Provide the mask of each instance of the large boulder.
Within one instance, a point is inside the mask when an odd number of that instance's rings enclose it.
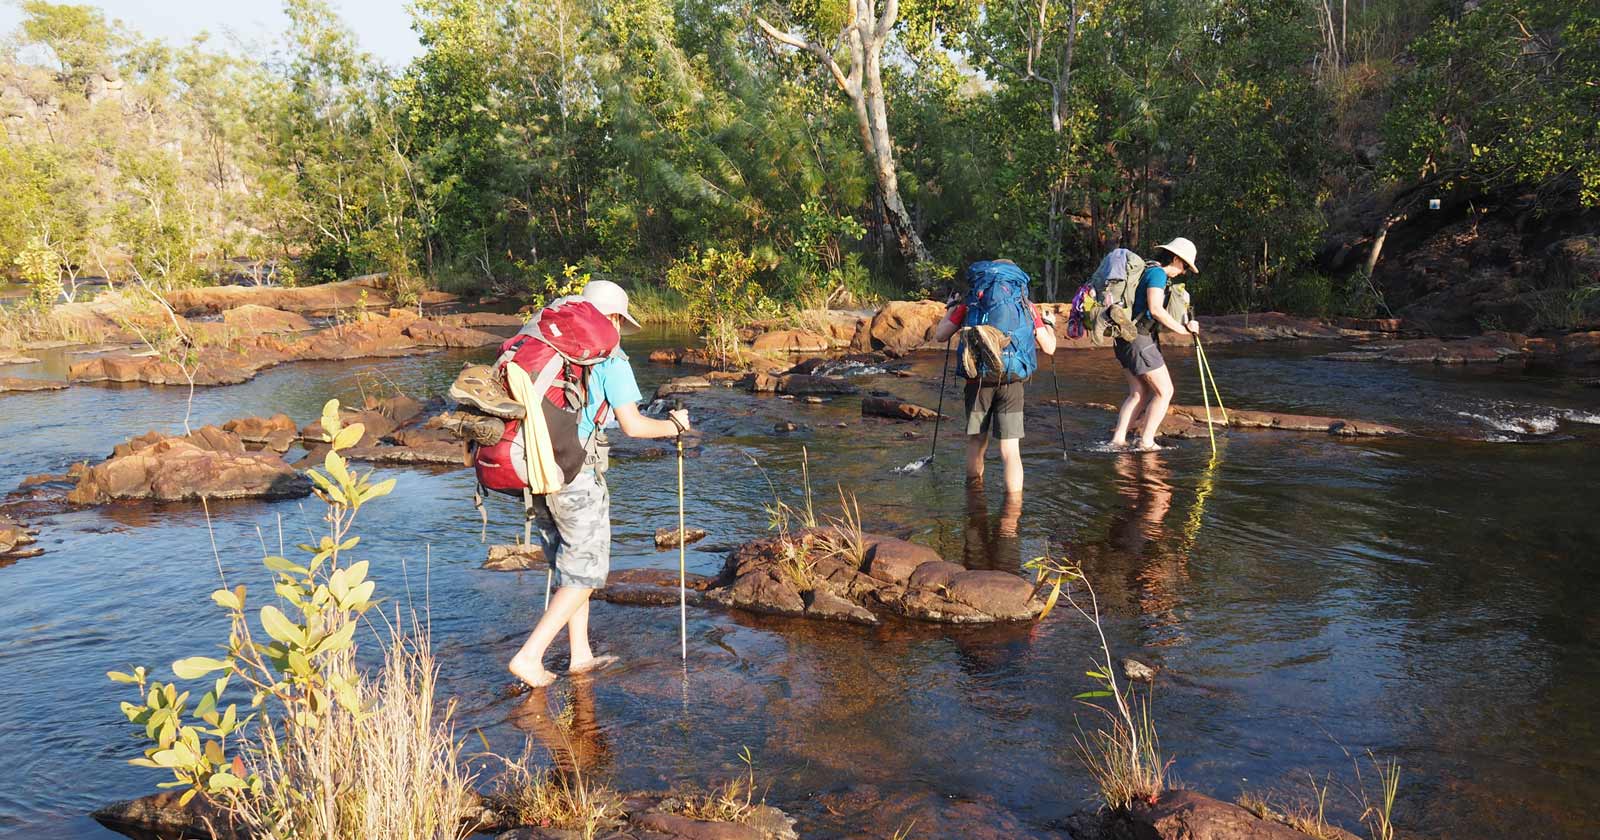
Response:
[[[888,303],[872,317],[868,330],[872,349],[880,349],[892,356],[904,355],[918,349],[931,342],[933,330],[946,312],[944,305],[935,301],[893,301]]]
[[[152,433],[119,445],[106,462],[76,469],[77,484],[66,498],[71,504],[94,505],[120,500],[184,501],[202,499],[289,498],[309,495],[311,483],[274,453],[247,453],[237,436],[210,425],[186,437],[167,437]]]

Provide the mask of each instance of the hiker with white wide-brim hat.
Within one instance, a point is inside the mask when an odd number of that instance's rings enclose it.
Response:
[[[1118,336],[1114,344],[1115,353],[1129,387],[1129,393],[1121,405],[1111,441],[1113,447],[1124,447],[1130,427],[1142,416],[1138,450],[1157,449],[1155,436],[1166,414],[1174,392],[1172,379],[1161,354],[1157,337],[1161,329],[1198,335],[1200,326],[1194,319],[1182,324],[1169,314],[1166,304],[1167,287],[1172,279],[1187,273],[1198,274],[1196,246],[1188,238],[1179,237],[1157,247],[1158,259],[1142,273],[1134,297],[1131,315],[1138,335],[1130,341]]]
[[[616,656],[594,654],[588,636],[589,598],[594,590],[603,587],[609,571],[611,534],[609,485],[606,479],[609,446],[603,431],[610,415],[624,434],[636,438],[675,438],[690,430],[688,410],[675,409],[663,420],[642,415],[637,403],[643,398],[628,359],[619,346],[611,355],[590,367],[586,379],[588,397],[576,431],[589,450],[582,472],[560,490],[534,499],[534,515],[553,569],[555,591],[530,637],[509,663],[509,670],[530,687],[543,687],[555,681],[557,675],[545,669],[542,657],[561,630],[567,628],[571,650],[568,673],[591,672],[616,662]],[[629,312],[627,291],[611,281],[593,280],[579,296],[611,319],[622,336],[639,332],[640,326]]]

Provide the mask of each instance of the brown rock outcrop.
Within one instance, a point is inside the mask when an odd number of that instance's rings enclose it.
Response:
[[[475,329],[450,325],[431,319],[419,319],[408,324],[403,331],[404,335],[423,346],[453,348],[473,348],[501,344],[504,339],[494,334]]]
[[[863,416],[877,416],[900,420],[932,420],[940,416],[936,410],[896,399],[872,396],[863,397],[861,408]]]
[[[62,381],[15,377],[0,377],[0,393],[17,392],[30,392],[52,390],[59,390],[68,387],[68,383]]]
[[[311,329],[311,325],[302,315],[255,304],[247,304],[236,308],[225,310],[222,314],[222,322],[227,325],[246,332],[259,333],[303,332]]]
[[[945,305],[936,301],[891,301],[873,315],[868,330],[871,347],[866,349],[880,349],[892,356],[900,356],[916,350],[931,342],[932,332],[946,311]]]
[[[94,505],[116,500],[138,500],[176,501],[202,499],[285,498],[304,496],[310,493],[310,482],[275,454],[246,452],[238,437],[217,427],[207,426],[186,437],[167,437],[153,432],[118,446],[109,460],[77,471],[77,484],[66,498],[71,504]]]
[[[1092,813],[1079,813],[1067,819],[1067,830],[1074,840],[1215,840],[1306,840],[1307,835],[1276,821],[1264,819],[1238,805],[1218,800],[1192,790],[1172,789],[1164,792],[1152,803],[1136,802],[1126,811],[1104,810]],[[1324,836],[1332,840],[1356,840],[1355,835],[1330,826]]]
[[[831,343],[829,337],[805,330],[781,330],[765,333],[756,337],[752,343],[752,349],[759,353],[811,353],[826,351]]]
[[[696,583],[697,600],[761,613],[796,616],[869,625],[879,623],[879,610],[923,621],[950,623],[982,623],[1032,619],[1044,605],[1030,581],[1008,572],[971,570],[944,561],[931,548],[880,535],[861,534],[864,561],[857,567],[846,532],[831,528],[821,528],[748,542],[729,555],[717,580]],[[637,571],[613,573],[602,596],[608,600],[637,604],[676,604],[676,576]]]

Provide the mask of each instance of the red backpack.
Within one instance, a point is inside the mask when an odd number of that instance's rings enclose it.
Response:
[[[619,333],[612,321],[591,303],[581,300],[560,301],[537,313],[524,329],[503,344],[494,368],[513,397],[519,397],[515,374],[507,371],[513,365],[532,382],[521,389],[527,416],[522,420],[507,420],[504,436],[494,445],[473,448],[473,457],[478,484],[485,489],[526,497],[556,492],[581,472],[587,455],[587,442],[579,439],[578,425],[588,401],[586,382],[587,369],[608,357],[619,343]],[[604,423],[607,408],[602,402],[596,416],[596,428]]]

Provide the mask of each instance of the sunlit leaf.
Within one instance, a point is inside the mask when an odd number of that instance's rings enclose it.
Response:
[[[196,679],[208,673],[228,667],[227,662],[213,658],[196,656],[175,661],[172,665],[173,672],[181,679]]]
[[[285,644],[297,644],[301,642],[302,636],[300,629],[295,625],[275,606],[269,605],[261,608],[260,615],[263,628],[273,639]]]

